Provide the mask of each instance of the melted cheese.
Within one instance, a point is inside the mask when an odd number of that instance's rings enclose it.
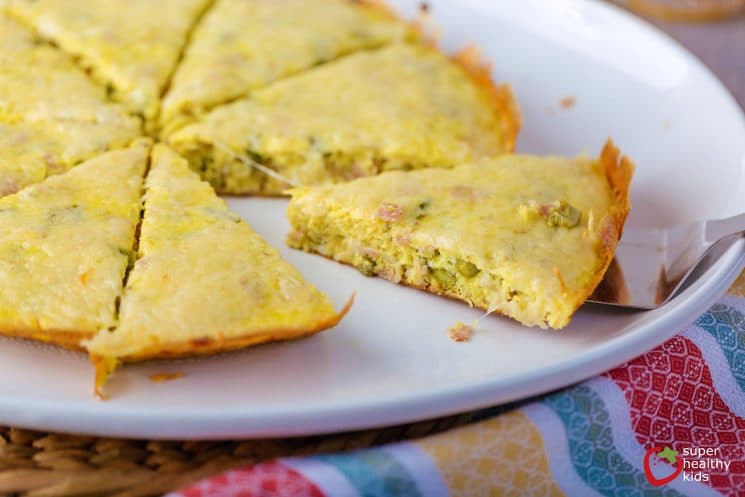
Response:
[[[170,144],[190,159],[191,165],[223,193],[280,193],[288,184],[266,179],[266,175],[248,167],[235,156],[245,156],[270,167],[298,185],[311,185],[340,181],[376,174],[382,170],[450,166],[465,161],[509,151],[514,137],[502,134],[502,121],[516,119],[493,101],[493,95],[478,84],[462,69],[436,50],[420,45],[397,44],[375,51],[358,53],[255,92],[252,97],[219,108],[206,116],[204,120],[181,129],[169,138]],[[221,147],[229,147],[232,153],[225,154]]]
[[[140,134],[140,122],[134,118],[129,118],[117,123],[97,123],[73,121],[51,121],[19,122],[11,124],[0,124],[0,197],[16,192],[26,186],[41,181],[48,176],[65,172],[73,166],[109,150],[125,146]]]
[[[150,143],[144,139],[124,150],[104,154],[64,174],[56,176],[0,200],[0,333],[42,340],[70,347],[77,347],[80,340],[114,324],[116,299],[122,291],[122,282],[134,242],[136,225],[140,216],[140,200],[143,177]]]
[[[41,36],[52,40],[65,50],[80,57],[83,62],[103,84],[108,84],[116,97],[127,104],[129,108],[150,120],[156,118],[159,107],[159,98],[176,64],[191,27],[211,2],[207,0],[108,0],[104,2],[93,0],[7,0],[9,12],[34,28]]]
[[[392,42],[414,37],[413,31],[381,9],[348,0],[219,0],[196,29],[183,61],[175,75],[169,92],[164,99],[161,121],[172,130],[195,118],[216,105],[244,96],[250,91],[284,77],[357,50],[376,47]]]
[[[179,354],[194,354],[227,350],[266,341],[295,338],[321,330],[336,323],[340,318],[327,297],[308,282],[241,219],[230,211],[209,185],[191,171],[185,161],[163,145],[156,145],[146,185],[146,200],[137,261],[128,279],[120,310],[120,322],[113,332],[104,331],[86,345],[99,368],[99,382],[103,381],[114,360],[134,360]]]
[[[548,158],[517,155],[486,160],[448,170],[431,169],[407,173],[393,172],[340,185],[291,190],[292,200],[287,214],[295,231],[288,240],[292,246],[309,250],[355,265],[367,274],[374,274],[462,299],[476,306],[506,314],[528,325],[564,327],[574,311],[592,291],[610,260],[620,227],[609,224],[625,217],[627,206],[618,200],[600,160]],[[564,226],[554,222],[551,213],[559,201],[576,209],[579,215]]]

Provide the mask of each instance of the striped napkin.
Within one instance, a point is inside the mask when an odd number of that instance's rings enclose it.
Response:
[[[196,483],[167,497],[344,497],[605,496],[620,497],[643,496],[745,496],[745,272],[731,290],[689,328],[648,353],[602,375],[566,389],[507,409],[499,408],[473,413],[473,422],[461,428],[416,440],[342,454],[280,459],[229,471]]]

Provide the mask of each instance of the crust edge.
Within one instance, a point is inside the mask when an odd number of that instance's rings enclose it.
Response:
[[[631,208],[629,197],[629,191],[635,166],[633,161],[626,156],[622,155],[620,150],[614,143],[612,139],[608,138],[596,160],[613,194],[614,201],[606,215],[601,218],[598,225],[599,245],[597,253],[600,261],[592,279],[582,288],[571,293],[571,306],[572,310],[566,323],[554,329],[560,329],[567,325],[570,319],[592,294],[604,278],[607,271],[613,260],[616,248],[623,232],[623,226]]]
[[[477,46],[469,44],[450,57],[451,61],[465,71],[471,79],[485,94],[491,102],[492,110],[498,117],[503,153],[514,152],[518,135],[522,125],[522,117],[513,91],[510,85],[505,83],[498,84],[491,78],[492,64],[483,54]]]
[[[87,332],[76,330],[68,330],[28,328],[15,327],[11,329],[0,329],[0,335],[8,337],[34,341],[62,347],[69,350],[78,351],[85,351],[81,344],[83,340],[89,339],[95,336],[96,332]]]
[[[96,397],[103,400],[108,399],[103,388],[110,375],[121,363],[160,359],[167,359],[200,356],[236,350],[269,342],[293,340],[313,335],[337,325],[346,315],[353,305],[355,298],[354,293],[347,301],[340,311],[329,318],[319,321],[313,327],[296,329],[290,328],[278,328],[263,330],[255,334],[226,338],[220,338],[205,340],[194,340],[162,344],[152,349],[134,355],[115,357],[89,354],[89,358],[95,369],[95,376],[94,393]]]
[[[599,227],[600,245],[600,255],[601,261],[595,277],[581,293],[582,297],[577,304],[577,309],[588,298],[589,298],[604,278],[606,273],[614,258],[615,250],[622,235],[625,221],[631,209],[629,193],[632,178],[635,168],[634,162],[620,151],[611,138],[607,138],[598,160],[599,164],[606,178],[615,198],[615,203],[611,208],[608,214],[601,219]]]

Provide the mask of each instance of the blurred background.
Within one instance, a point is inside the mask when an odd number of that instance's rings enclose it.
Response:
[[[741,107],[745,108],[745,0],[612,0],[616,3],[644,17],[671,35],[695,54],[716,73],[737,99]]]

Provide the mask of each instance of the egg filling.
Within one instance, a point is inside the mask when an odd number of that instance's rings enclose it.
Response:
[[[254,92],[250,97],[218,108],[199,121],[183,128],[168,137],[168,142],[181,154],[188,158],[191,166],[223,194],[280,194],[291,185],[311,185],[341,182],[394,169],[407,170],[428,167],[449,167],[462,162],[511,151],[519,125],[519,117],[509,88],[492,86],[488,79],[478,78],[433,48],[414,44],[395,44],[373,51],[357,53]],[[270,168],[285,180],[269,176],[254,164]]]
[[[255,90],[283,78],[356,51],[376,48],[389,43],[416,39],[416,32],[408,24],[397,19],[375,0],[285,0],[281,2],[262,0],[219,0],[195,29],[183,59],[163,100],[163,110],[160,116],[165,135],[197,119],[216,106],[245,96]]]
[[[291,189],[292,200],[287,213],[293,230],[288,237],[289,246],[317,253],[354,266],[367,276],[376,276],[458,299],[490,312],[497,311],[530,326],[562,328],[597,285],[611,260],[628,208],[628,189],[633,165],[609,142],[598,160],[506,155],[446,170],[430,169],[407,173],[393,172],[337,185]]]

